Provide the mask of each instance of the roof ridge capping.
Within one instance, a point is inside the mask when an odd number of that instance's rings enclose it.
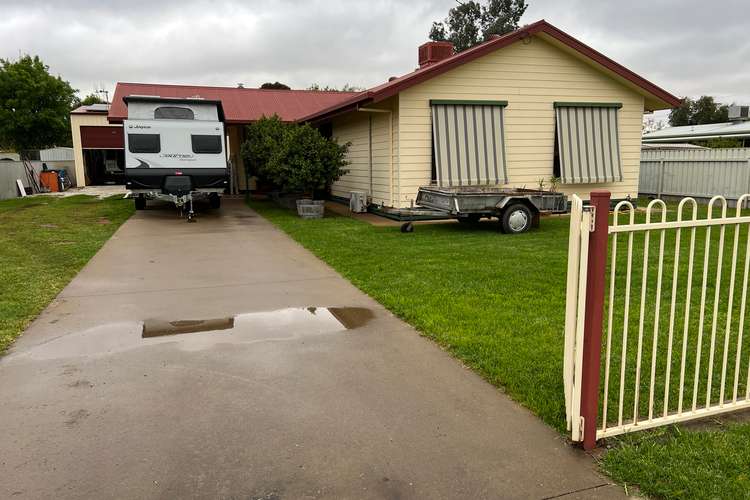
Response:
[[[397,94],[403,90],[429,79],[442,73],[523,39],[539,34],[544,34],[552,38],[600,66],[641,89],[642,93],[652,95],[662,108],[680,106],[681,99],[654,84],[546,21],[542,19],[523,26],[514,31],[499,35],[494,35],[489,39],[475,46],[434,63],[362,92],[345,101],[321,110],[302,118],[300,121],[320,120],[361,104],[378,102]]]

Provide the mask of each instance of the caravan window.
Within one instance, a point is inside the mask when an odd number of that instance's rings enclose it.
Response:
[[[163,106],[155,109],[154,116],[155,119],[167,119],[190,120],[194,120],[194,111],[188,108],[172,106]]]
[[[200,154],[217,154],[222,152],[222,136],[218,135],[191,135],[192,149],[193,153]]]
[[[160,153],[160,134],[128,134],[128,148],[131,153]]]

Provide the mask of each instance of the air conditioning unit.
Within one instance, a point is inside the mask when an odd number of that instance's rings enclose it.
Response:
[[[367,200],[367,193],[363,191],[350,191],[350,211],[354,213],[366,213],[368,205]]]
[[[750,106],[731,105],[728,109],[728,119],[731,121],[743,121],[750,120]]]

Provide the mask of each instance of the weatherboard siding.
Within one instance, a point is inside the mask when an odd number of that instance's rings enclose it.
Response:
[[[644,100],[642,96],[583,61],[537,37],[532,37],[530,43],[519,42],[453,69],[399,93],[399,124],[398,131],[400,192],[394,193],[397,206],[409,206],[419,187],[431,182],[432,140],[430,99],[475,100],[508,100],[508,105],[504,110],[508,181],[508,187],[536,187],[541,177],[548,186],[553,170],[555,111],[553,105],[555,101],[592,102],[612,102],[623,103],[618,113],[623,181],[614,183],[562,185],[559,189],[567,194],[578,193],[587,198],[592,189],[609,189],[615,198],[637,195]]]
[[[397,191],[397,145],[395,139],[397,135],[397,113],[374,113],[358,111],[333,120],[333,137],[340,143],[351,143],[347,158],[350,163],[346,168],[349,172],[332,185],[332,195],[348,199],[351,191],[355,190],[367,192],[373,203],[391,205]],[[372,191],[370,180],[370,119],[372,119]],[[395,109],[395,98],[376,106],[380,109]],[[391,141],[393,145],[393,178],[391,178]],[[391,119],[393,123],[393,142],[389,137]]]

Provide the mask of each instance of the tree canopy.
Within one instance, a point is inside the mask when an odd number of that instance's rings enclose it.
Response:
[[[263,83],[260,87],[261,89],[265,89],[288,90],[292,90],[289,86],[278,81],[274,81],[276,82],[269,82]]]
[[[715,101],[714,97],[704,95],[699,98],[694,100],[688,97],[683,98],[681,105],[670,112],[669,119],[670,126],[681,126],[706,124],[728,122],[728,106]]]
[[[517,29],[520,18],[528,8],[525,0],[489,0],[485,6],[478,1],[470,0],[450,9],[447,17],[444,21],[433,22],[429,36],[431,40],[452,42],[456,51],[460,52],[480,43],[493,35],[500,35]]]
[[[322,86],[317,83],[313,83],[306,89],[309,90],[323,91],[346,92],[359,92],[365,90],[363,87],[359,87],[348,83],[344,84],[340,89],[332,86]]]
[[[10,148],[19,152],[32,149],[40,149],[57,145],[69,144],[71,139],[69,116],[72,107],[76,100],[75,89],[59,76],[54,76],[49,73],[49,69],[38,56],[26,55],[15,61],[0,59],[0,147]]]
[[[106,103],[99,95],[92,93],[86,96],[78,102],[78,106],[86,106],[94,104],[102,104]]]

